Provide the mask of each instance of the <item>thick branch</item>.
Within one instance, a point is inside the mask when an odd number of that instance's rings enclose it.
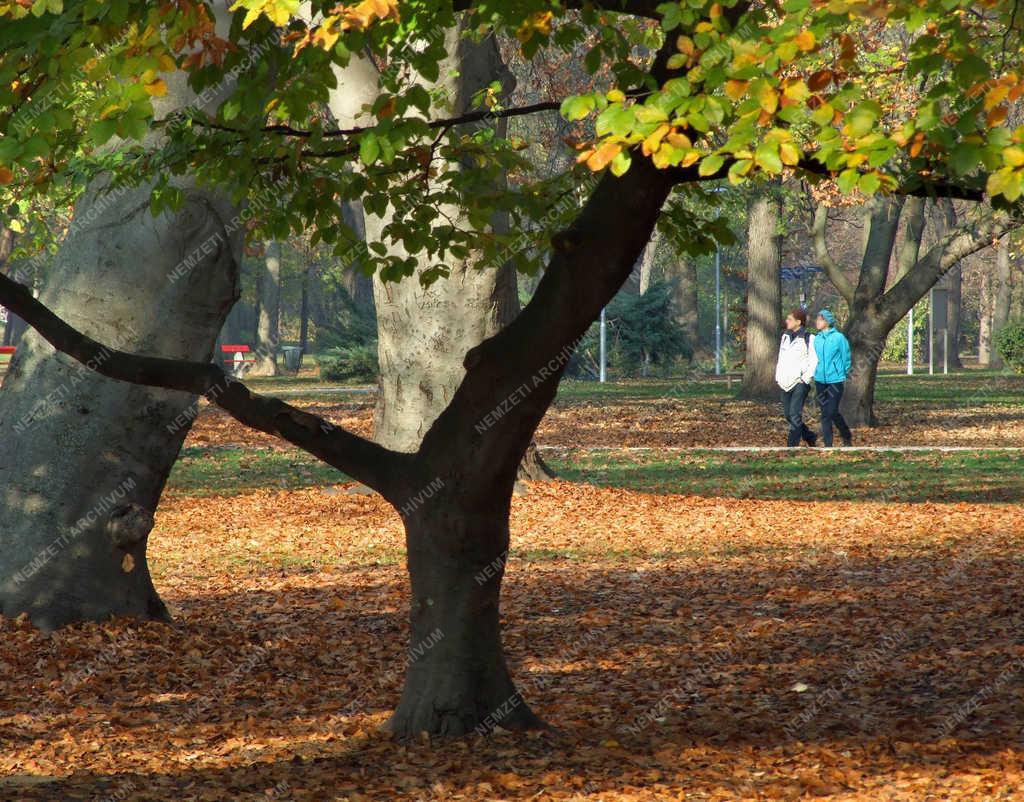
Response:
[[[820,205],[814,209],[813,238],[816,256],[833,285],[848,304],[852,304],[854,296],[854,288],[842,268],[834,259],[829,250],[827,242],[828,207]]]
[[[897,281],[910,271],[919,259],[925,225],[925,203],[923,198],[917,197],[908,198],[904,212],[906,219],[906,225],[903,243],[897,258],[898,271],[897,276]]]
[[[401,492],[396,476],[399,463],[405,456],[389,450],[336,426],[328,421],[276,399],[252,393],[243,383],[233,380],[216,364],[128,354],[108,348],[75,329],[33,297],[27,287],[0,274],[0,302],[21,317],[55,348],[109,379],[205,396],[247,426],[284,439],[376,490],[393,502]]]
[[[888,332],[920,300],[943,275],[954,267],[964,258],[992,244],[1000,237],[1019,223],[1005,213],[991,212],[981,216],[981,220],[968,220],[945,235],[883,296],[883,322]]]

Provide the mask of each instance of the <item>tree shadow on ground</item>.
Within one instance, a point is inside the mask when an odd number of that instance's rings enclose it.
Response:
[[[77,666],[95,669],[72,687],[44,692],[32,668],[3,679],[6,748],[19,756],[10,777],[0,781],[0,799],[36,800],[405,799],[530,799],[556,788],[563,799],[798,798],[801,794],[892,793],[892,798],[996,798],[999,782],[1015,782],[1024,712],[1021,684],[1024,593],[1017,581],[1019,559],[980,548],[959,552],[845,555],[836,552],[742,555],[710,565],[702,559],[640,560],[625,567],[558,560],[530,564],[511,560],[504,603],[506,642],[514,674],[527,700],[561,732],[536,736],[499,736],[438,745],[393,743],[375,733],[399,695],[405,658],[405,576],[397,566],[319,574],[275,572],[273,590],[169,598],[183,616],[174,627],[146,624],[108,660],[89,653],[58,672],[56,682]],[[60,661],[61,643],[26,638],[25,667]],[[63,754],[76,774],[42,785],[24,784]]]

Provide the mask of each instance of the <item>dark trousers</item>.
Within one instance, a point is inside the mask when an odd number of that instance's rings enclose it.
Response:
[[[852,436],[851,431],[839,409],[844,390],[844,382],[830,384],[816,383],[816,393],[821,412],[821,427],[825,447],[833,447],[833,422],[839,431],[840,435],[844,442],[849,442]]]
[[[815,435],[804,422],[803,413],[806,398],[809,392],[810,386],[800,381],[791,389],[782,393],[783,414],[789,424],[787,444],[790,447],[797,447],[802,439],[810,445],[815,442]]]

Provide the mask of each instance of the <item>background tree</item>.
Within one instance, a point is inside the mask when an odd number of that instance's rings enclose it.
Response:
[[[781,329],[781,259],[780,226],[781,199],[776,195],[760,192],[751,199],[748,220],[747,245],[748,249],[747,310],[745,365],[740,395],[745,398],[774,399],[779,395],[775,379],[775,366]]]

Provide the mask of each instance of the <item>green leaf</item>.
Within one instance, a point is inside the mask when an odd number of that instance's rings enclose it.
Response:
[[[377,159],[381,150],[380,143],[375,133],[371,131],[365,133],[360,137],[359,154],[360,160],[364,165],[369,166],[373,164]]]
[[[698,170],[699,176],[704,177],[710,176],[718,173],[723,165],[725,160],[724,156],[720,154],[713,154],[704,158],[700,163]]]
[[[561,105],[561,113],[568,121],[577,121],[583,119],[593,111],[596,106],[596,100],[592,94],[568,97]]]
[[[858,183],[858,189],[863,193],[870,196],[879,190],[881,185],[881,181],[877,173],[869,173],[862,176]]]
[[[755,160],[758,165],[767,172],[771,174],[778,174],[782,172],[783,166],[778,149],[777,144],[767,142],[759,145],[755,153]]]
[[[845,169],[839,176],[837,180],[837,185],[844,194],[850,193],[857,185],[861,174],[856,169]]]
[[[631,157],[627,151],[622,150],[612,160],[610,168],[612,173],[617,177],[621,176],[627,172],[631,164]]]

